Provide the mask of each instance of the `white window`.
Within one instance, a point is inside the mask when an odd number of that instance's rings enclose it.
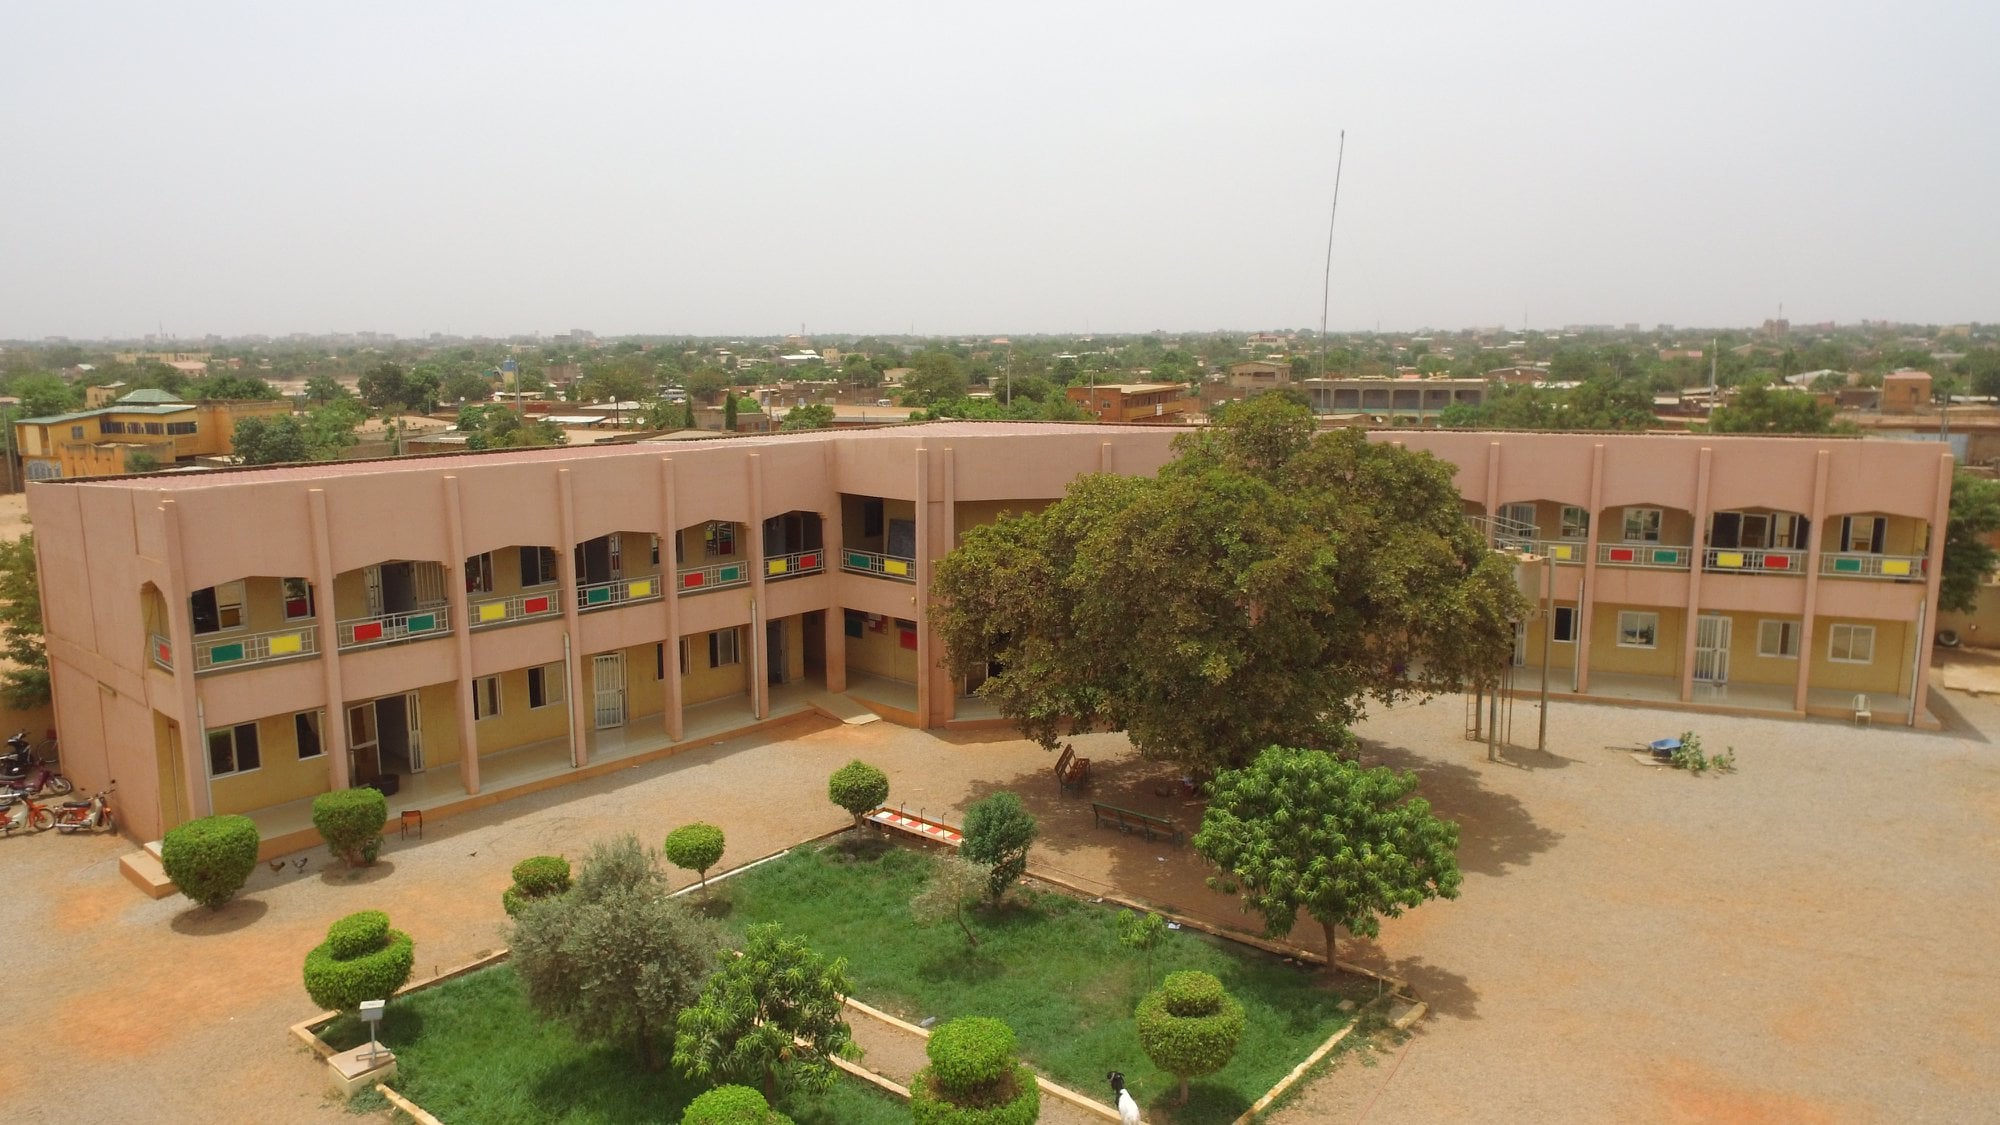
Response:
[[[1801,626],[1799,622],[1786,620],[1760,620],[1759,625],[1759,656],[1797,659],[1800,650]]]
[[[1872,662],[1875,628],[1869,625],[1835,624],[1830,627],[1828,659],[1834,662],[1867,664]]]
[[[564,702],[564,685],[563,666],[559,663],[528,668],[528,692],[530,708],[540,708]]]
[[[475,678],[473,685],[475,721],[496,716],[500,713],[499,679],[497,675]]]
[[[728,629],[709,633],[709,667],[716,668],[738,664],[740,659],[738,634],[735,629]]]
[[[235,581],[195,591],[190,597],[194,634],[200,635],[243,628],[244,582]]]
[[[1621,611],[1618,620],[1618,647],[1652,649],[1656,647],[1657,637],[1658,614],[1653,612]]]
[[[282,583],[282,593],[285,619],[289,621],[313,618],[315,611],[312,588],[309,581],[303,578],[283,578]]]
[[[1656,508],[1624,508],[1623,513],[1623,537],[1626,542],[1660,542],[1662,511]]]
[[[254,722],[207,732],[211,778],[257,770],[261,764],[257,727]]]
[[[1576,640],[1577,611],[1575,607],[1559,606],[1554,608],[1553,632],[1553,640],[1559,643],[1572,643]]]
[[[1561,510],[1560,523],[1560,538],[1580,540],[1588,538],[1589,526],[1589,514],[1584,508],[1564,505]]]
[[[318,710],[298,712],[294,716],[298,758],[304,760],[321,756],[324,752],[324,748],[321,733],[323,722],[323,712]]]
[[[466,593],[491,594],[495,587],[493,568],[493,559],[490,551],[469,557],[466,561]]]

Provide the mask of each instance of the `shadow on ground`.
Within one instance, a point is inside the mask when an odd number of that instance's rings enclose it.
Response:
[[[263,899],[233,899],[216,911],[197,905],[174,916],[169,925],[175,932],[187,936],[211,936],[233,932],[253,924],[263,918],[270,907]]]

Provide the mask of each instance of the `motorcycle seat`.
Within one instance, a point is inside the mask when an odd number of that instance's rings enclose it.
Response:
[[[64,801],[61,807],[66,808],[88,808],[91,802],[87,800]]]

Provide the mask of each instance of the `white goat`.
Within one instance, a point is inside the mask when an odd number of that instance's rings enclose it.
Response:
[[[1142,1125],[1139,1107],[1125,1086],[1125,1081],[1122,1072],[1113,1071],[1106,1074],[1116,1097],[1117,1107],[1120,1115],[1121,1125]]]

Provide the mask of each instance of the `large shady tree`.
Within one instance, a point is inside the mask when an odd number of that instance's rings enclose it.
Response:
[[[1448,463],[1343,429],[1319,435],[1309,410],[1273,394],[1233,406],[1223,423],[1176,439],[1176,458],[1151,479],[1097,474],[1077,479],[1063,498],[1040,513],[1008,516],[972,530],[936,570],[936,616],[955,675],[998,665],[980,690],[1026,733],[1053,750],[1071,725],[1122,728],[1144,755],[1203,772],[1244,765],[1267,745],[1335,746],[1369,699],[1387,702],[1490,682],[1510,657],[1514,619],[1526,611],[1508,560],[1487,550],[1479,533],[1465,521]]]

